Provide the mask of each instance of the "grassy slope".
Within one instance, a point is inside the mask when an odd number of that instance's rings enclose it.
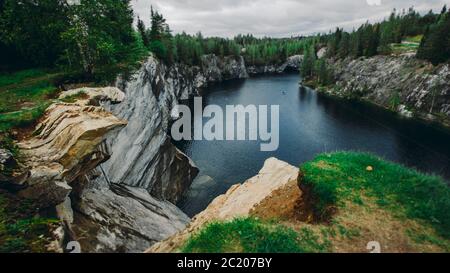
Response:
[[[342,152],[340,153],[319,155],[316,159],[301,166],[304,176],[301,184],[308,192],[313,218],[307,223],[296,219],[256,220],[251,218],[238,220],[228,223],[213,223],[190,239],[182,250],[186,252],[369,252],[366,248],[368,241],[379,241],[383,252],[450,252],[450,189],[441,178],[425,175],[393,163],[387,162],[368,154]]]
[[[214,223],[210,224],[198,234],[193,237],[187,242],[182,251],[190,253],[228,253],[233,252],[256,253],[296,253],[325,252],[328,248],[328,242],[319,242],[319,237],[306,228],[297,232],[292,229],[276,223],[266,222],[253,218],[245,218],[241,219],[236,219],[230,222],[224,223]]]
[[[418,36],[407,37],[401,42],[403,43],[397,43],[391,44],[392,53],[396,55],[402,54],[405,53],[416,53],[420,45],[420,43],[423,37],[423,35],[416,35]]]
[[[32,125],[35,121],[41,117],[45,110],[56,96],[58,92],[57,88],[52,83],[53,79],[59,74],[49,74],[41,70],[33,69],[21,71],[13,74],[5,74],[0,76],[0,133],[7,132],[16,127],[22,128]]]
[[[49,74],[45,71],[36,69],[30,69],[11,74],[4,74],[0,75],[0,148],[5,148],[11,151],[14,155],[16,159],[20,159],[20,154],[14,143],[13,136],[11,133],[12,129],[19,128],[26,128],[32,126],[43,114],[45,110],[51,103],[58,93],[57,89],[52,83],[55,78],[59,74]],[[51,241],[52,237],[51,232],[57,225],[57,221],[38,216],[39,208],[34,204],[28,200],[24,200],[6,191],[0,190],[0,252],[47,252],[46,245]],[[8,174],[8,170],[2,170],[3,174]]]
[[[34,204],[28,200],[23,200],[7,192],[0,190],[0,253],[23,252],[28,252],[39,253],[47,251],[46,246],[51,242],[52,238],[51,231],[58,226],[58,220],[44,218],[36,216],[38,210],[35,204]]]

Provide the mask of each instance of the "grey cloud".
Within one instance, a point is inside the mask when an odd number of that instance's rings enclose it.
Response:
[[[350,29],[359,25],[368,20],[372,22],[381,20],[389,15],[393,8],[400,10],[413,6],[422,13],[431,9],[440,10],[445,3],[450,4],[448,0],[381,0],[382,4],[370,6],[366,0],[131,0],[136,13],[148,24],[151,4],[164,14],[173,31],[177,33],[184,31],[191,34],[201,31],[206,36],[214,36],[231,37],[240,33],[251,33],[257,36],[268,36],[279,37],[328,31],[338,26]]]

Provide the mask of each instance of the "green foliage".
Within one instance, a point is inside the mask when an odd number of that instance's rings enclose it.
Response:
[[[0,191],[0,253],[42,252],[46,252],[46,246],[51,240],[51,229],[60,221],[53,219],[49,219],[36,216],[36,214],[38,207],[29,200],[22,200],[4,191]]]
[[[16,144],[15,143],[13,139],[10,135],[9,133],[4,133],[0,132],[0,147],[9,151],[13,154],[14,158],[18,159],[20,156],[20,150]]]
[[[17,67],[30,65],[47,66],[53,66],[64,50],[61,34],[69,27],[68,14],[68,7],[62,4],[62,1],[46,0],[26,0],[22,1],[10,0],[4,0],[3,8],[0,12],[0,44],[4,44],[1,52],[0,62],[7,62],[0,65],[4,67]]]
[[[310,44],[305,45],[304,52],[304,58],[300,69],[302,77],[306,78],[310,78],[314,75],[316,60],[317,60],[316,51],[316,47],[314,43]]]
[[[129,0],[120,1],[110,0],[99,0],[93,1],[81,0],[79,5],[70,5],[65,1],[41,0],[31,0],[21,1],[5,0],[0,13],[0,69],[10,70],[25,67],[53,67],[58,66],[64,69],[66,73],[79,74],[84,74],[84,78],[95,79],[115,78],[116,74],[123,71],[123,66],[127,67],[142,55],[135,51],[139,46],[133,28],[133,12]]]
[[[230,253],[234,252],[253,253],[300,253],[323,252],[328,251],[329,243],[322,243],[319,237],[310,229],[304,228],[298,233],[293,230],[278,224],[270,223],[265,223],[259,220],[251,218],[244,218],[222,223],[217,222],[208,225],[197,234],[190,239],[182,249],[183,252],[206,253]]]
[[[67,103],[73,103],[77,101],[79,99],[87,96],[86,92],[85,91],[81,91],[77,93],[70,96],[65,97],[60,101]]]
[[[10,85],[16,84],[22,82],[26,79],[30,78],[34,78],[41,77],[46,75],[48,74],[44,71],[39,69],[27,69],[29,70],[24,70],[14,73],[7,73],[0,75],[0,88],[3,87]]]
[[[290,56],[301,54],[303,53],[305,45],[311,43],[310,39],[298,38],[281,39],[267,38],[258,39],[250,35],[242,36],[244,35],[239,35],[233,40],[242,48],[246,50],[243,53],[246,63],[250,65],[262,65],[279,64],[284,62]],[[315,37],[311,39],[315,39]]]
[[[417,55],[417,57],[423,59],[428,60],[435,65],[439,64],[450,60],[450,12],[443,11],[436,22],[427,28],[427,29],[420,45]]]
[[[316,46],[314,42],[309,44],[305,44],[304,54],[304,58],[300,68],[301,75],[305,80],[314,82],[314,85],[323,86],[327,86],[334,83],[335,81],[334,71],[328,65],[327,61],[323,58],[317,59],[316,52]],[[340,38],[339,42],[332,42],[340,44],[341,39]],[[330,54],[328,50],[326,54]]]
[[[118,64],[122,60],[126,59],[129,53],[129,49],[136,42],[134,38],[132,25],[133,21],[133,13],[128,1],[100,0],[95,1],[81,1],[81,5],[73,5],[69,7],[68,19],[71,25],[60,35],[64,43],[65,53],[60,60],[69,65],[69,69],[76,70],[81,67],[86,74],[92,75],[98,70],[104,67]]]
[[[389,103],[389,107],[392,111],[396,111],[401,102],[400,94],[399,91],[395,91],[390,98]]]
[[[339,28],[334,32],[326,36],[328,51],[328,57],[333,57],[342,58],[351,57],[355,58],[363,56],[370,57],[379,54],[403,53],[406,52],[416,51],[420,42],[422,35],[431,27],[435,24],[436,20],[440,17],[442,22],[445,16],[442,15],[438,16],[431,11],[425,15],[422,16],[412,8],[398,12],[394,10],[389,18],[379,23],[371,24],[367,22],[354,31],[348,33]],[[430,42],[431,44],[435,44],[441,46],[448,44],[443,40],[448,39],[449,34],[443,30],[439,30],[440,35],[435,36],[442,40],[438,43]],[[445,54],[433,48],[429,51],[440,55]],[[425,59],[429,59],[427,53],[423,53]],[[422,47],[428,47],[425,43]]]
[[[341,152],[341,153],[319,155],[316,159],[300,167],[304,175],[304,185],[310,188],[318,200],[315,204],[315,210],[318,215],[327,215],[332,207],[343,207],[347,201],[353,202],[356,196],[364,195],[375,199],[378,205],[409,218],[422,220],[436,229],[439,234],[446,238],[450,238],[450,188],[441,178],[422,174],[418,172],[393,163],[387,162],[369,154]],[[367,171],[368,165],[372,167],[373,171]]]
[[[16,112],[1,114],[0,119],[0,134],[8,131],[12,128],[25,128],[32,125],[36,123],[36,122],[45,112],[50,103],[45,103],[29,109],[24,109]]]
[[[137,29],[139,33],[142,40],[142,42],[145,47],[149,47],[150,43],[149,42],[149,38],[146,32],[146,27],[143,21],[139,18],[138,19]]]
[[[52,83],[53,75],[46,74],[41,70],[25,70],[13,74],[3,75],[0,79],[1,84],[0,89],[2,96],[0,96],[0,132],[4,133],[15,127],[25,127],[34,124],[36,120],[42,116],[52,99],[56,97],[58,91]]]
[[[305,45],[309,43],[311,39],[315,41],[316,37],[309,39],[300,38],[280,39],[266,38],[258,39],[250,35],[239,35],[233,39],[214,37],[204,38],[201,33],[193,36],[183,33],[172,36],[170,29],[163,16],[152,8],[151,27],[147,29],[142,21],[138,20],[138,30],[141,35],[144,42],[148,40],[148,48],[160,59],[168,63],[178,62],[193,65],[201,65],[201,57],[206,54],[213,54],[220,57],[231,56],[243,56],[247,65],[260,65],[279,64],[284,62],[290,56],[303,53]]]

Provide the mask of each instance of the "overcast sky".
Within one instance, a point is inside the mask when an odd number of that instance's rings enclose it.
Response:
[[[258,36],[287,37],[293,35],[303,35],[320,32],[325,32],[338,26],[350,30],[368,20],[372,22],[381,20],[389,15],[393,8],[406,9],[411,6],[422,13],[432,9],[439,12],[444,4],[450,4],[450,0],[132,0],[136,14],[148,24],[151,4],[165,16],[172,30],[176,33],[184,31],[191,34],[201,31],[206,36],[232,37],[240,33],[251,33]]]

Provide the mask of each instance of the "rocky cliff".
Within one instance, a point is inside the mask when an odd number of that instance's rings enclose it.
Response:
[[[402,56],[378,56],[353,60],[349,59],[329,62],[334,69],[337,81],[335,87],[327,90],[329,94],[347,98],[355,98],[374,103],[383,107],[397,112],[407,117],[415,117],[439,122],[446,125],[450,125],[450,74],[449,65],[445,64],[434,67],[425,61],[417,60],[413,55],[404,55]]]
[[[80,242],[82,252],[139,252],[185,228],[190,219],[174,205],[185,193],[198,172],[193,162],[173,145],[168,134],[170,121],[174,118],[171,110],[181,101],[197,94],[210,83],[233,79],[247,78],[249,74],[242,57],[219,58],[213,55],[202,56],[201,66],[189,66],[178,64],[168,66],[150,56],[129,80],[118,80],[117,87],[73,89],[62,93],[58,101],[47,109],[44,120],[39,124],[33,136],[19,144],[24,157],[24,165],[19,175],[0,178],[23,197],[37,200],[42,207],[53,210],[63,223],[65,233],[59,235],[60,240],[51,248],[63,251],[62,241],[72,240]],[[298,69],[301,58],[295,56],[274,70],[279,73],[289,69]],[[10,164],[10,155],[5,151],[1,151],[2,168]]]
[[[128,126],[107,141],[112,153],[111,159],[104,164],[105,178],[114,183],[122,183],[132,186],[146,189],[155,197],[176,203],[189,187],[198,172],[198,170],[191,161],[172,144],[168,133],[172,109],[178,104],[179,100],[186,99],[199,93],[200,89],[209,83],[248,77],[243,58],[228,58],[220,59],[213,55],[207,55],[202,58],[202,67],[193,67],[177,64],[168,67],[153,57],[150,57],[130,81],[120,84],[127,95],[125,101],[117,105],[112,105],[108,108],[117,116],[128,121]]]
[[[60,252],[64,250],[63,241],[79,241],[82,252],[141,252],[150,245],[167,237],[184,228],[190,219],[174,205],[169,202],[155,199],[144,189],[134,188],[119,184],[100,183],[95,178],[103,175],[96,168],[109,159],[111,155],[105,142],[126,126],[128,122],[118,118],[98,105],[108,103],[121,103],[125,98],[125,94],[117,88],[107,87],[105,88],[84,88],[67,91],[60,96],[59,101],[51,105],[46,111],[44,120],[37,126],[34,136],[18,144],[21,151],[23,174],[8,180],[15,188],[19,196],[33,200],[50,215],[54,215],[60,219],[62,227],[58,229],[57,241],[50,246],[51,250]],[[10,165],[14,162],[5,155],[1,165]],[[69,103],[61,102],[74,100]]]
[[[187,228],[168,239],[154,245],[146,252],[153,253],[166,253],[177,252],[186,242],[189,238],[207,224],[216,221],[225,221],[240,217],[246,217],[250,216],[261,217],[269,219],[272,217],[282,217],[287,213],[293,212],[302,196],[301,190],[298,186],[299,169],[275,158],[269,158],[265,163],[259,174],[242,184],[238,184],[230,188],[227,193],[218,197],[202,212],[194,217],[192,221]]]
[[[301,64],[303,60],[303,55],[293,55],[295,56],[290,56],[286,61],[278,65],[271,64],[261,65],[252,65],[248,66],[247,70],[250,75],[271,74],[280,74],[289,71],[293,71],[298,72],[300,69]]]

